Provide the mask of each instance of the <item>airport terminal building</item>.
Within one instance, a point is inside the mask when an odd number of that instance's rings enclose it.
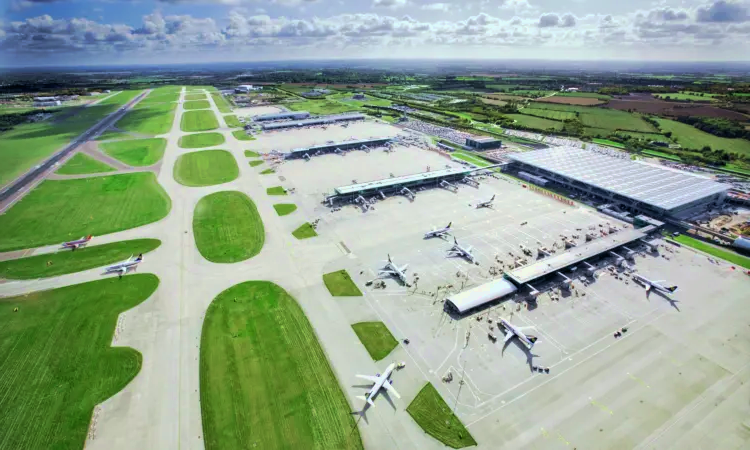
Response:
[[[609,203],[613,203],[632,212],[649,214],[657,217],[670,216],[677,216],[683,213],[723,203],[730,186],[699,176],[685,172],[633,161],[573,147],[554,147],[550,148],[520,153],[508,154],[511,169],[542,177],[548,181],[556,183],[574,191],[595,196]]]
[[[283,120],[298,120],[305,119],[310,117],[310,113],[306,111],[294,111],[290,112],[287,112],[258,115],[253,117],[252,119],[257,122],[263,122]]]
[[[260,124],[262,128],[265,131],[280,129],[320,125],[326,125],[336,123],[348,122],[360,120],[364,120],[366,116],[360,113],[351,113],[347,114],[342,114],[322,116],[298,120],[292,120]]]

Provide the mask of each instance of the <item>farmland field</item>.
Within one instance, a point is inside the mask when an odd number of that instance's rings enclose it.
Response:
[[[563,104],[585,106],[591,106],[603,104],[606,101],[595,97],[591,97],[569,96],[556,94],[556,95],[548,97],[536,99],[534,101],[549,103]]]
[[[504,116],[513,119],[519,125],[539,130],[546,130],[550,129],[559,130],[564,126],[562,122],[520,114],[507,114]]]
[[[642,150],[641,154],[642,153],[646,155],[651,156],[657,157],[674,161],[683,161],[681,160],[683,159],[678,156],[667,153],[651,150]]]
[[[200,133],[187,135],[183,136],[179,139],[178,144],[181,148],[185,148],[189,149],[196,148],[204,148],[223,144],[225,141],[223,134],[215,132],[210,132],[208,133]]]
[[[265,242],[265,236],[264,225],[255,205],[245,194],[237,191],[223,191],[208,195],[200,199],[195,208],[193,219],[193,229],[197,248],[203,257],[212,262],[219,263],[234,263],[252,258],[260,252]]]
[[[596,144],[604,145],[618,148],[623,149],[627,147],[624,144],[617,142],[605,139],[596,139],[596,138],[592,141]]]
[[[174,165],[174,178],[181,184],[192,187],[207,186],[225,183],[233,180],[238,177],[239,171],[235,158],[231,153],[225,150],[203,150],[180,155]]]
[[[199,110],[195,111],[188,111],[183,114],[181,122],[181,129],[186,132],[205,131],[217,129],[219,126],[218,122],[214,114],[211,110]]]
[[[292,111],[307,111],[314,115],[323,115],[334,114],[351,111],[356,111],[359,109],[358,105],[328,100],[305,100],[305,101],[290,103],[284,105]]]
[[[360,340],[374,361],[379,361],[388,356],[393,349],[399,344],[385,325],[381,322],[362,322],[353,324],[352,327]]]
[[[713,98],[717,95],[709,93],[685,92],[679,92],[681,93],[676,93],[654,94],[654,97],[666,100],[681,101],[706,102],[712,102],[717,100]]]
[[[743,139],[732,139],[715,136],[683,123],[667,119],[656,118],[663,132],[672,132],[673,136],[682,147],[690,149],[700,149],[705,146],[709,146],[715,150],[719,149],[730,152],[735,152],[741,155],[750,155],[750,141]]]
[[[158,277],[150,274],[127,275],[121,279],[113,278],[0,299],[0,354],[4,355],[0,370],[0,446],[4,449],[79,449],[84,447],[94,407],[123,389],[140,371],[142,358],[140,352],[128,347],[111,347],[119,314],[143,302],[155,291],[159,283]]]
[[[561,121],[575,119],[577,115],[573,112],[542,109],[528,108],[524,108],[519,111],[523,114],[555,120]]]
[[[90,245],[75,251],[63,250],[53,253],[42,254],[23,258],[0,261],[0,278],[13,279],[33,279],[50,277],[77,272],[103,266],[124,260],[132,255],[136,255],[154,250],[162,243],[156,239],[138,239],[98,245]]]
[[[139,133],[147,135],[157,135],[169,132],[173,124],[176,107],[176,103],[157,103],[144,106],[140,104],[130,111],[114,125],[122,130]]]
[[[669,142],[669,139],[663,135],[659,133],[645,133],[626,131],[616,131],[616,135],[629,136],[633,138],[649,141]]]
[[[110,166],[83,153],[77,153],[55,172],[56,174],[65,175],[89,174],[96,173],[101,173],[115,171],[115,169]]]
[[[165,217],[171,208],[171,200],[150,171],[70,180],[45,180],[0,217],[0,252],[63,242],[88,234],[101,235],[152,223]]]
[[[562,97],[583,98],[593,98],[598,99],[604,101],[611,99],[612,97],[608,95],[591,92],[558,92],[554,95]]]
[[[12,130],[0,133],[0,186],[6,184],[69,143],[74,138],[78,136],[109,114],[113,112],[137,96],[142,91],[123,91],[109,97],[95,105],[78,109],[76,113],[59,121],[49,121],[24,124],[16,126]],[[64,114],[73,111],[72,107],[62,109]]]
[[[296,300],[279,286],[267,281],[249,281],[231,287],[218,295],[208,308],[202,330],[200,352],[200,398],[205,450],[255,448],[264,450],[285,449],[362,449],[362,443],[347,401],[310,324]]]
[[[105,153],[114,158],[119,160],[128,165],[136,167],[149,166],[154,164],[161,160],[163,156],[167,142],[165,138],[154,138],[148,139],[128,140],[124,141],[103,143],[99,145]]]

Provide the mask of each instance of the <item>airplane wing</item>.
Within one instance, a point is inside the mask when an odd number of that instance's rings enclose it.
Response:
[[[474,247],[470,246],[465,249],[467,253],[471,253],[473,249],[473,248]]]
[[[384,388],[390,393],[394,395],[398,398],[400,399],[401,397],[399,393],[395,390],[390,382],[391,381],[386,380],[383,385]]]
[[[535,330],[535,327],[531,326],[519,327],[517,325],[516,329],[522,332],[528,331]]]
[[[370,381],[374,383],[378,382],[378,378],[373,376],[363,375],[361,375],[357,374],[356,377]]]
[[[512,339],[515,335],[515,334],[509,331],[506,334],[504,339],[504,343],[506,343]]]
[[[125,275],[127,273],[128,269],[129,268],[124,266],[118,269],[118,271],[123,275]]]
[[[402,273],[406,271],[408,267],[409,264],[406,264],[404,265],[399,269]]]

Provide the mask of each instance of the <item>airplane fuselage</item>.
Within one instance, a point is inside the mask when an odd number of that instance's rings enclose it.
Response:
[[[534,343],[519,329],[506,320],[500,317],[500,321],[502,325],[506,330],[507,333],[511,333],[517,337],[521,342],[529,348],[533,347]]]
[[[383,387],[386,381],[390,378],[391,374],[395,368],[395,363],[391,363],[386,369],[383,374],[380,375],[375,383],[366,396],[366,400],[372,400],[379,392]]]
[[[649,279],[643,276],[638,274],[634,274],[633,276],[635,280],[645,285],[647,288],[652,289],[667,295],[673,293],[677,288],[677,286],[664,286],[660,283]]]

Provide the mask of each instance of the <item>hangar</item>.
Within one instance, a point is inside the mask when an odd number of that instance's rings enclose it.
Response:
[[[551,148],[507,155],[513,168],[534,174],[579,192],[595,195],[611,203],[615,203],[629,210],[658,216],[673,215],[723,202],[728,190],[729,186],[689,173],[615,157],[573,147],[554,147]]]

